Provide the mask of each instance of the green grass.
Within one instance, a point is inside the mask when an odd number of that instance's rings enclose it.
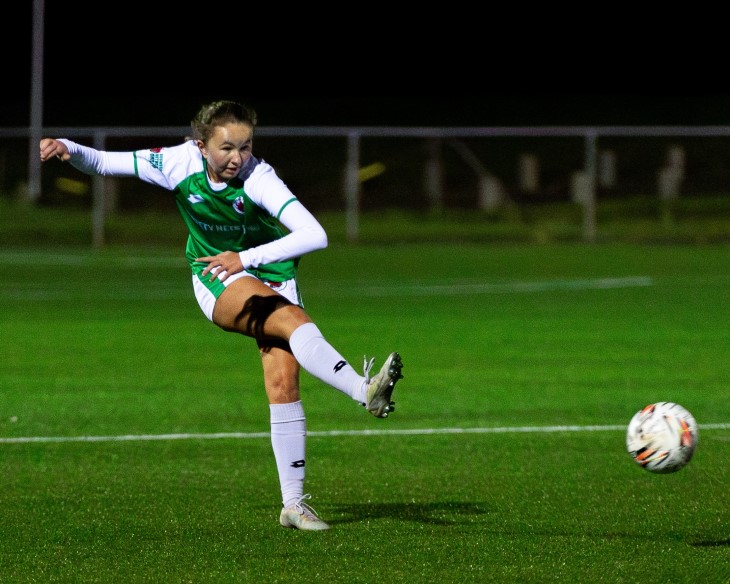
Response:
[[[566,202],[510,204],[492,212],[469,209],[447,208],[440,212],[407,210],[394,208],[365,211],[359,217],[357,240],[364,244],[436,241],[459,243],[580,243],[584,241],[583,209],[580,205]],[[730,195],[719,194],[680,198],[666,203],[655,197],[639,195],[600,199],[597,208],[596,243],[676,243],[713,244],[730,242]],[[87,204],[77,201],[40,206],[22,204],[19,199],[0,197],[0,246],[42,246],[50,244],[88,246],[92,241],[92,216]],[[157,195],[146,210],[112,212],[105,220],[105,242],[111,246],[142,245],[149,247],[179,246],[187,236],[184,225],[172,203]],[[349,240],[343,212],[316,212],[333,243]]]
[[[323,533],[303,533],[278,527],[279,492],[258,357],[252,341],[218,330],[202,316],[193,297],[182,246],[113,245],[104,250],[50,245],[47,241],[3,250],[5,272],[0,290],[0,389],[0,582],[232,582],[452,583],[487,582],[730,583],[729,401],[730,357],[730,248],[726,245],[448,242],[346,245],[335,238],[330,247],[303,260],[301,278],[306,307],[327,337],[358,367],[364,352],[381,361],[392,349],[402,352],[405,376],[395,392],[396,412],[386,420],[376,419],[342,395],[303,373],[302,388],[309,428],[307,484],[315,508],[334,528]],[[673,475],[652,475],[636,466],[625,451],[623,428],[638,409],[653,401],[676,401],[689,408],[700,424],[700,443],[692,463]],[[34,437],[66,437],[70,441],[8,441]],[[79,437],[128,437],[114,441],[72,440]],[[215,433],[245,435],[212,438]]]

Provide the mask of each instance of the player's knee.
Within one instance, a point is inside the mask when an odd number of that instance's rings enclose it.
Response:
[[[285,370],[268,371],[265,377],[265,382],[266,392],[270,403],[291,403],[300,400],[300,394],[298,380]]]

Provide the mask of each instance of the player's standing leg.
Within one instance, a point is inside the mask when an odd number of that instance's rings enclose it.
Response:
[[[281,526],[306,530],[324,530],[329,528],[328,524],[320,519],[311,507],[303,502],[310,497],[304,493],[304,484],[306,464],[306,420],[299,390],[299,364],[288,350],[277,346],[261,352],[265,384],[270,406],[271,441],[277,467],[282,497]]]

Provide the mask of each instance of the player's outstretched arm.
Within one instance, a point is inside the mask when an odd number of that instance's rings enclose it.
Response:
[[[40,158],[42,162],[44,162],[54,157],[56,157],[63,161],[68,161],[70,158],[70,154],[66,145],[62,142],[56,139],[48,138],[43,138],[40,142]]]

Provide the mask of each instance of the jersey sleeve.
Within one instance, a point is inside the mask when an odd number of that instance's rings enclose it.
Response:
[[[130,177],[135,175],[134,152],[107,152],[88,147],[66,139],[59,139],[67,148],[71,157],[69,163],[75,168],[86,174],[91,175]]]
[[[202,169],[202,164],[193,140],[171,147],[155,148],[125,152],[113,152],[97,150],[66,139],[60,139],[67,147],[71,156],[69,163],[85,174],[121,177],[134,177],[172,191],[189,173]]]
[[[278,262],[298,257],[314,251],[326,248],[328,244],[328,239],[325,231],[319,222],[293,194],[283,181],[278,176],[272,167],[261,160],[254,171],[244,183],[244,190],[251,200],[266,211],[288,229],[289,233],[277,240],[239,252],[244,268],[255,268],[262,264]]]
[[[174,190],[186,177],[203,170],[202,157],[194,141],[190,140],[184,143],[173,146],[134,151],[135,165],[135,173],[141,180],[164,188],[168,190]]]

